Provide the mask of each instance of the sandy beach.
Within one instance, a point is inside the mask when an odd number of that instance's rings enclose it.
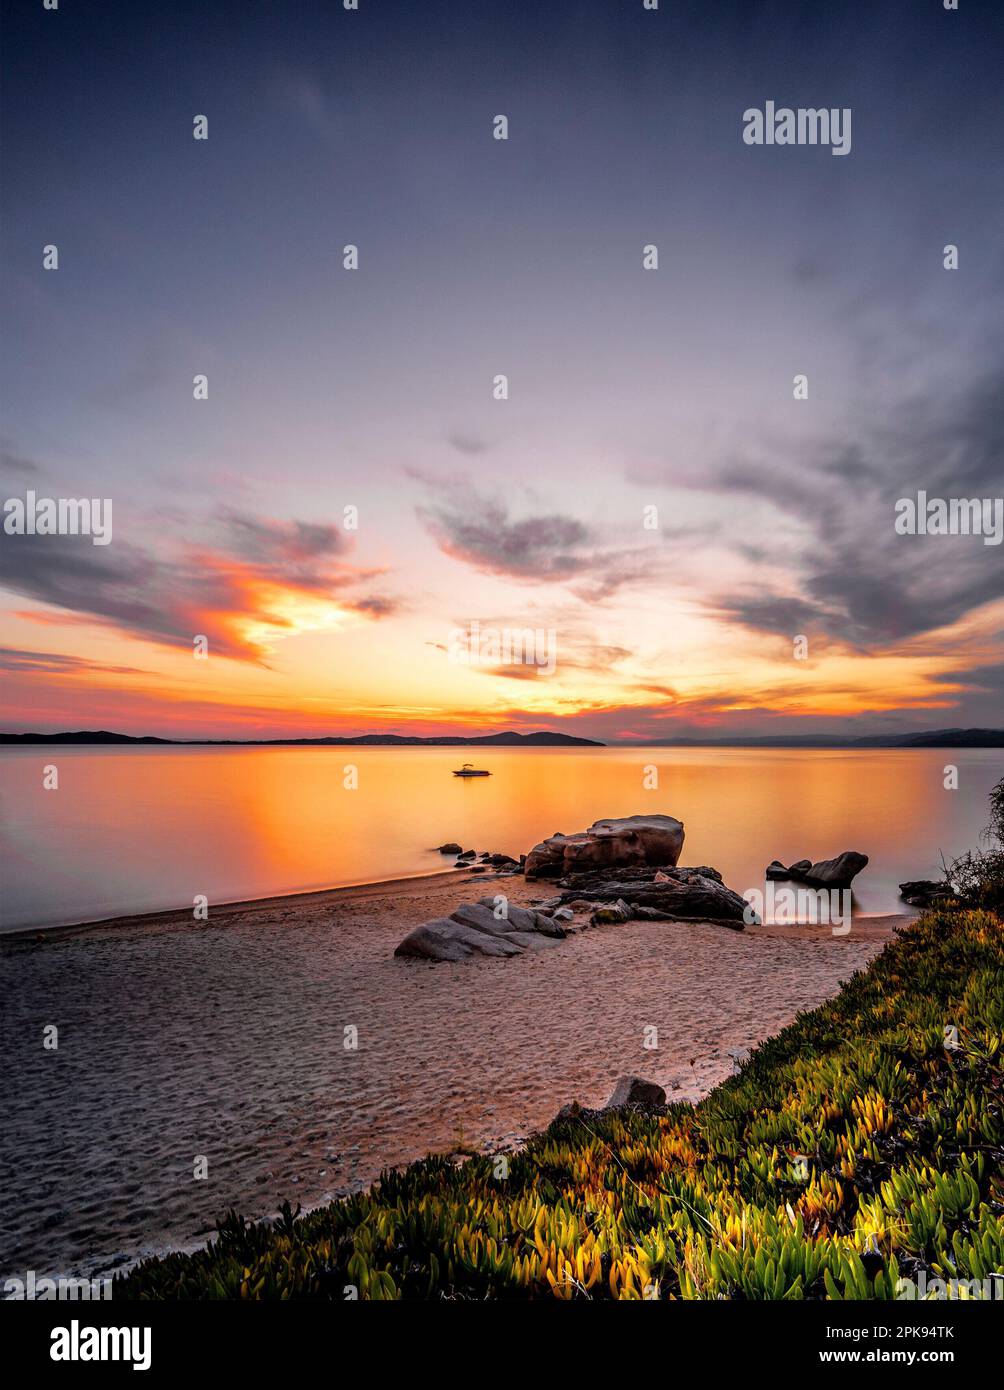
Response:
[[[639,922],[588,929],[551,948],[516,958],[436,964],[393,957],[394,948],[412,926],[497,890],[523,905],[550,895],[547,884],[454,871],[427,877],[214,908],[207,924],[179,911],[0,939],[5,1001],[5,1148],[18,1157],[0,1191],[0,1247],[6,1272],[97,1273],[154,1251],[200,1244],[229,1205],[254,1218],[273,1213],[284,1199],[312,1206],[370,1183],[381,1170],[437,1150],[512,1148],[572,1099],[593,1107],[606,1101],[618,1076],[633,1072],[664,1085],[671,1099],[697,1100],[732,1070],[732,1052],[751,1047],[826,998],[879,951],[902,917],[857,918],[849,936],[834,937],[826,927],[753,928],[741,933],[707,923]],[[58,1051],[42,1048],[43,1027],[59,1026]],[[208,1177],[195,1181],[192,1168],[200,1154],[208,1160]],[[645,1049],[646,1028],[658,1029],[658,1050]],[[346,1049],[346,1029],[358,1029],[358,1049]]]

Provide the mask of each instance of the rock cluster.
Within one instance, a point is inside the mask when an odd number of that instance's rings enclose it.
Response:
[[[867,855],[853,851],[846,851],[832,859],[814,862],[807,859],[797,861],[786,868],[780,861],[774,859],[765,872],[767,880],[794,880],[811,886],[832,889],[842,889],[849,888],[853,879],[869,862]]]
[[[520,862],[509,855],[501,853],[483,852],[479,855],[474,849],[464,850],[459,843],[449,842],[436,848],[440,854],[455,854],[457,858],[453,868],[467,869],[473,872],[485,872],[490,869],[503,873],[517,873],[522,871]]]
[[[559,882],[562,904],[583,900],[599,905],[593,915],[593,923],[620,922],[634,919],[713,921],[741,931],[745,925],[746,900],[725,885],[718,870],[703,866],[696,868],[630,868],[614,873],[577,873],[566,875]]]

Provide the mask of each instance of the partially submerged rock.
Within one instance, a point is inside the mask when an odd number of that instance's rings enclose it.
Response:
[[[848,888],[854,877],[869,863],[868,856],[858,852],[846,851],[835,858],[814,863],[803,875],[805,882],[810,885],[836,889]]]
[[[600,820],[584,831],[569,835],[557,833],[534,847],[525,859],[526,878],[559,877],[574,872],[644,865],[676,866],[683,846],[684,830],[682,823],[668,815],[635,815],[623,818]]]
[[[807,859],[798,860],[787,868],[778,860],[772,861],[765,871],[765,877],[769,880],[793,880],[817,887],[836,889],[849,888],[853,879],[869,862],[867,855],[853,851],[846,851],[835,858],[814,863]]]
[[[494,897],[486,897],[477,903],[460,906],[451,916],[434,919],[413,929],[396,948],[395,956],[417,957],[435,961],[460,961],[474,955],[507,957],[555,944],[566,935],[560,923],[542,914],[515,904],[504,904],[503,915],[497,915],[498,905]]]
[[[938,905],[952,898],[954,893],[951,883],[944,881],[917,880],[903,883],[899,885],[900,894],[909,905],[920,908]]]
[[[723,883],[717,870],[702,868],[675,868],[659,871],[648,868],[623,869],[613,873],[574,873],[561,879],[558,885],[566,890],[561,897],[566,904],[583,898],[597,905],[592,918],[594,923],[615,923],[638,918],[653,920],[696,920],[717,922],[737,930],[744,930],[747,902]]]
[[[438,847],[438,852],[442,854],[460,854],[462,851],[462,847],[459,843],[453,842],[448,842]]]

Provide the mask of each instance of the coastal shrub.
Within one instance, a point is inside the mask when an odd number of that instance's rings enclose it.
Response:
[[[990,819],[981,836],[988,848],[969,851],[954,860],[947,870],[947,877],[956,895],[966,905],[996,911],[1004,910],[1004,779],[1000,779],[989,795]]]
[[[230,1212],[203,1251],[146,1261],[114,1282],[116,1299],[643,1299],[891,1299],[904,1279],[986,1279],[1004,1268],[1004,1073],[1004,926],[994,913],[935,910],[914,922],[829,1002],[797,1020],[756,1050],[741,1070],[696,1106],[674,1105],[652,1112],[585,1112],[557,1121],[510,1159],[509,1175],[498,1179],[493,1159],[433,1157],[382,1177],[372,1190],[301,1216],[285,1207],[277,1222],[251,1224]]]

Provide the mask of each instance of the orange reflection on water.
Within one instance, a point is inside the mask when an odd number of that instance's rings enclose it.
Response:
[[[4,749],[1,838],[5,866],[2,927],[39,925],[187,905],[201,892],[217,903],[436,871],[453,864],[434,852],[436,844],[456,840],[468,848],[520,854],[554,831],[572,832],[601,817],[656,812],[676,815],[687,827],[682,863],[714,865],[737,891],[763,886],[763,868],[772,859],[824,858],[848,849],[862,850],[872,861],[854,885],[860,908],[879,911],[898,910],[898,881],[937,875],[942,852],[948,858],[975,844],[986,817],[986,794],[1004,770],[1001,750],[491,749],[325,747],[321,748]],[[451,774],[465,760],[490,768],[492,777],[463,782]],[[52,761],[59,766],[59,792],[43,791],[41,769]],[[945,764],[959,765],[959,791],[944,789]],[[657,768],[658,789],[645,789],[647,769]]]

